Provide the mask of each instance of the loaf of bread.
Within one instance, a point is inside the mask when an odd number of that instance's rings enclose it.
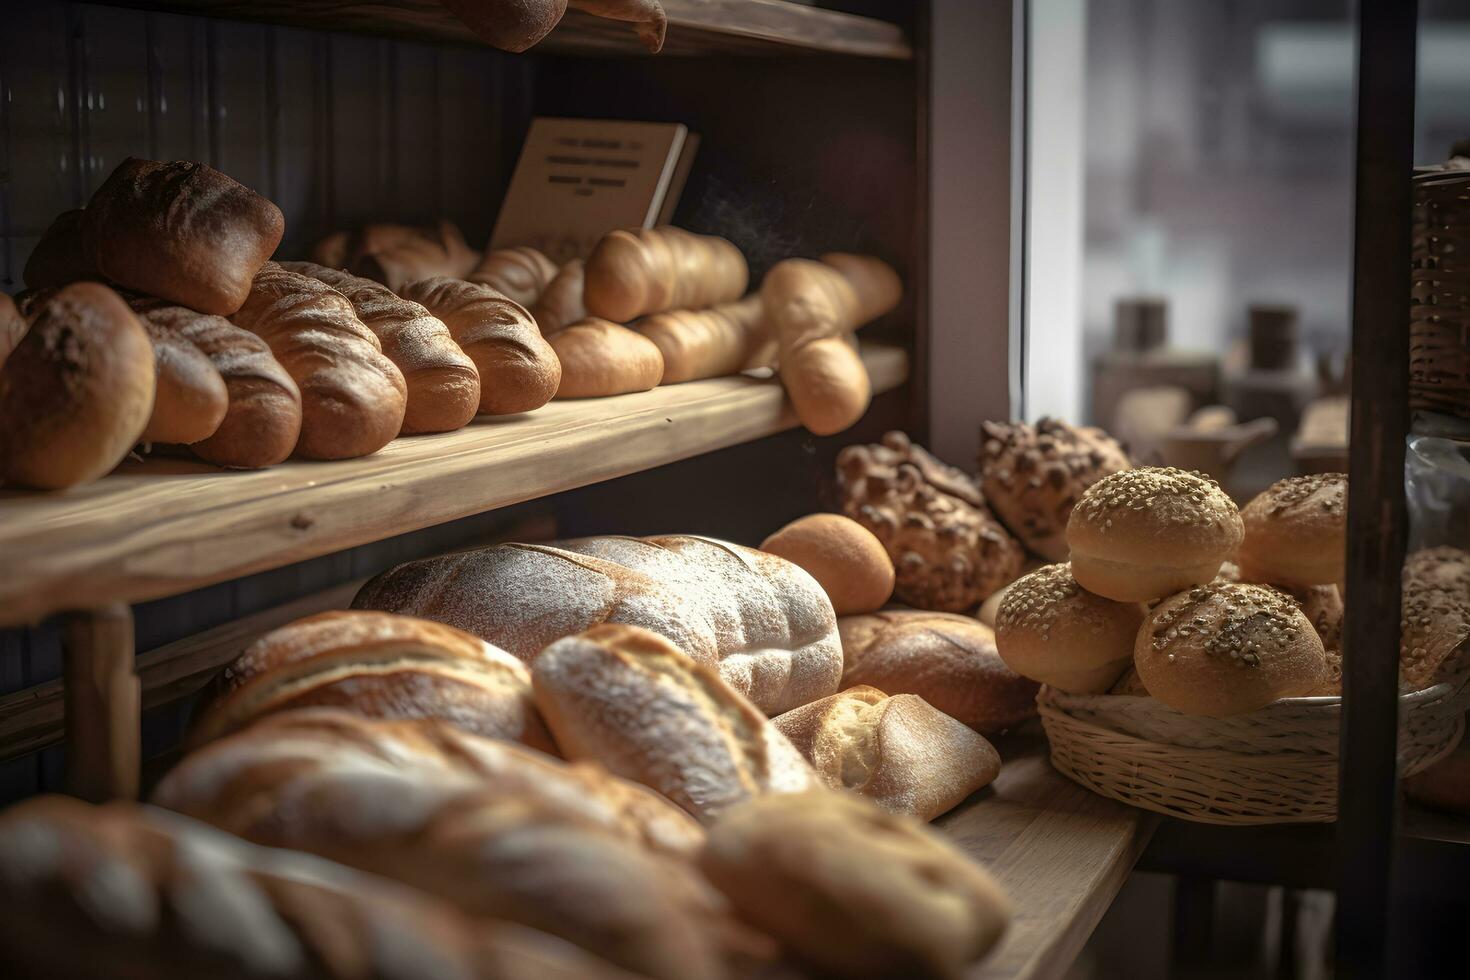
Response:
[[[1002,732],[1036,715],[1035,697],[1040,685],[1014,672],[999,656],[993,630],[969,616],[893,608],[872,614],[841,617],[839,624],[846,665],[842,682],[844,688],[866,685],[894,694],[913,693],[946,714],[987,735]]]
[[[252,289],[252,279],[278,246],[284,232],[284,217],[272,202],[205,164],[177,161],[168,163],[130,158],[123,161],[91,197],[80,224],[87,263],[111,282],[206,313],[229,315],[240,309]]]
[[[406,382],[407,404],[401,432],[407,434],[452,431],[462,427],[474,417],[480,405],[480,378],[476,366],[455,342],[445,324],[418,303],[403,298],[377,282],[308,262],[282,263],[284,269],[314,278],[347,297],[360,321],[379,338],[384,355],[398,367]]]
[[[892,563],[882,545],[872,533],[852,519],[836,514],[812,514],[789,523],[765,539],[760,546],[763,551],[783,557],[805,569],[817,580],[829,597],[838,616],[870,612],[881,608],[891,596],[895,577]]]
[[[448,722],[473,733],[520,742],[550,752],[556,751],[532,701],[529,673],[522,662],[474,636],[443,624],[377,612],[331,611],[302,619],[271,631],[250,646],[214,680],[198,716],[191,739],[198,744],[237,729],[266,714],[312,706],[344,707],[366,717],[383,719],[432,718]]]
[[[697,662],[718,669],[725,681],[769,715],[836,693],[842,670],[842,653],[830,600],[811,576],[785,559],[728,543],[693,536],[629,537],[607,536],[544,544],[511,544],[402,564],[365,584],[353,606],[424,617],[464,629],[528,662],[554,641],[605,622],[642,626],[664,636]]]
[[[557,266],[539,250],[528,246],[517,246],[487,252],[471,272],[464,276],[467,280],[487,285],[523,307],[531,308],[560,272]]]
[[[914,819],[887,813],[854,795],[824,790],[812,793],[759,795],[730,810],[713,829],[701,862],[703,870],[746,920],[772,934],[819,975],[858,978],[959,978],[997,944],[1010,918],[1010,902],[989,874],[953,846]]]
[[[341,459],[368,455],[384,447],[401,430],[406,404],[406,386],[400,370],[381,353],[381,342],[357,317],[348,299],[319,281],[268,263],[255,277],[246,302],[232,318],[235,323],[262,338],[299,387],[302,400],[302,426],[296,454],[315,459]]]
[[[1419,550],[1408,557],[1403,570],[1400,655],[1400,682],[1412,690],[1422,689],[1437,682],[1459,667],[1470,651],[1470,555],[1454,546]]]
[[[229,392],[223,377],[208,356],[178,329],[177,325],[208,314],[199,314],[180,306],[158,306],[141,310],[135,302],[134,307],[152,345],[155,359],[156,387],[154,404],[142,441],[189,445],[207,439],[215,433],[223,422],[229,408]]]
[[[550,282],[528,308],[543,336],[549,335],[575,322],[586,319],[587,313],[583,300],[585,265],[583,259],[573,259],[564,264]]]
[[[1027,548],[1053,562],[1066,562],[1069,552],[1064,534],[1073,508],[1089,486],[1108,474],[1130,468],[1130,461],[1120,445],[1099,428],[1075,427],[1056,419],[1042,417],[1034,426],[1026,423],[982,422],[979,478],[985,498],[998,517]]]
[[[536,701],[562,752],[570,759],[592,759],[619,775],[650,786],[707,825],[716,821],[725,810],[756,793],[799,792],[817,785],[815,773],[793,746],[754,705],[727,685],[713,669],[696,663],[662,636],[634,626],[603,624],[551,644],[531,662]]]
[[[364,752],[327,746],[272,748],[276,733],[243,731],[194,768],[189,759],[160,786],[158,799],[221,825],[253,843],[304,851],[408,884],[446,900],[472,918],[507,920],[557,935],[643,977],[718,977],[720,954],[713,929],[720,917],[721,903],[683,858],[670,857],[622,835],[590,816],[542,793],[519,793],[471,776],[413,763],[424,755],[411,747],[409,758],[383,762]],[[399,748],[384,741],[379,747],[386,755]]]
[[[1281,698],[1306,696],[1319,689],[1327,677],[1326,659],[1321,640],[1293,598],[1270,587],[1255,585],[1202,585],[1167,598],[1149,611],[1137,636],[1133,658],[1142,684],[1155,699],[1183,713],[1219,717],[1254,711]]]
[[[986,507],[983,495],[965,474],[938,461],[900,432],[886,433],[881,444],[848,446],[838,454],[837,465],[843,511],[879,537],[896,568],[895,596],[902,602],[924,609],[947,611],[967,610],[1019,576],[1025,552]]]
[[[734,245],[722,238],[694,234],[668,226],[653,229],[615,230],[602,238],[586,261],[584,293],[585,307],[591,316],[623,324],[642,316],[676,309],[693,310],[734,302],[743,295],[748,284],[748,268],[744,257]]]
[[[64,211],[56,217],[33,249],[27,260],[24,272],[25,285],[31,290],[55,288],[77,281],[101,279],[101,275],[88,258],[82,235],[83,209]]]
[[[884,261],[873,256],[848,253],[828,253],[820,256],[820,261],[841,273],[852,288],[857,301],[855,326],[865,325],[892,311],[902,298],[902,282],[896,271]]]
[[[39,300],[30,309],[30,327],[0,370],[0,473],[5,483],[43,489],[62,489],[95,480],[111,471],[138,443],[152,413],[156,383],[153,351],[147,332],[125,302],[106,285],[79,281]]]
[[[561,364],[562,374],[556,397],[561,399],[600,397],[650,390],[659,384],[664,372],[664,364],[659,348],[645,336],[619,324],[590,316],[553,334],[547,339]]]
[[[1224,561],[1232,559],[1243,538],[1243,526],[1237,506],[1213,479],[1204,474],[1171,468],[1143,467],[1110,474],[1087,488],[1069,518],[1065,537],[1071,554],[1071,571],[1078,584],[1090,592],[1120,602],[1149,601],[1213,581]]]
[[[0,900],[7,912],[0,920],[0,959],[18,976],[81,980],[104,976],[151,980],[209,977],[215,980],[534,980],[600,977],[611,980],[621,973],[566,943],[510,923],[470,922],[448,905],[412,889],[304,854],[254,846],[187,818],[153,808],[120,803],[97,808],[69,797],[34,798],[0,814]]]
[[[1241,573],[1247,581],[1269,583],[1292,588],[1345,582],[1347,503],[1347,475],[1340,473],[1318,473],[1282,479],[1251,500],[1240,512],[1244,530],[1238,557]]]
[[[662,385],[729,375],[758,367],[769,367],[775,358],[770,335],[764,324],[760,296],[752,295],[739,301],[703,310],[678,310],[652,315],[637,322],[633,328],[657,346],[663,358]]]
[[[29,329],[29,325],[9,296],[5,294],[0,294],[0,371],[3,371],[5,362]]]
[[[228,402],[222,419],[208,438],[191,443],[190,450],[205,461],[231,468],[258,468],[278,464],[290,456],[299,439],[302,422],[302,401],[299,388],[263,339],[219,316],[199,313],[183,307],[144,302],[141,316],[153,331],[162,329],[188,343],[208,359],[225,387]]]
[[[781,380],[802,424],[815,435],[830,435],[852,426],[864,413],[872,396],[870,379],[858,353],[844,338],[859,325],[860,300],[846,278],[837,270],[822,263],[804,259],[787,259],[777,264],[765,275],[760,292],[765,319],[778,341]]]
[[[547,403],[555,395],[562,378],[562,365],[527,311],[489,286],[448,277],[436,277],[409,283],[399,291],[404,298],[421,304],[446,325],[453,339],[476,366],[480,379],[480,413],[500,415],[530,411]]]
[[[413,233],[405,234],[398,230],[372,236],[365,230],[359,247],[361,254],[351,263],[350,271],[383,284],[397,293],[407,283],[440,276],[463,278],[480,262],[480,253],[469,247],[459,229],[451,222],[442,219],[434,228],[410,229]]]
[[[1000,769],[1000,756],[985,738],[911,693],[889,696],[876,688],[860,685],[773,718],[771,723],[794,744],[829,789],[856,791],[887,811],[928,821],[953,808],[972,793],[993,781]]]
[[[997,615],[995,634],[998,652],[1008,666],[1021,675],[1070,693],[1095,694],[1107,691],[1133,663],[1135,645],[1145,612],[1142,604],[1113,601],[1088,592],[1076,582],[1067,563],[1058,563],[1035,570],[1008,587]]]

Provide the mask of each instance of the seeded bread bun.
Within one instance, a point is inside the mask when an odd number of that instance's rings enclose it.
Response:
[[[892,594],[895,577],[893,564],[882,544],[871,532],[850,518],[835,514],[819,513],[801,518],[786,525],[768,537],[759,549],[786,559],[805,569],[820,584],[831,600],[838,616],[870,612],[881,608]]]
[[[1021,578],[1008,589],[997,614],[996,641],[1001,658],[1017,673],[1070,693],[1101,693],[1107,690],[1130,665],[1143,611],[1137,603],[1114,602],[1080,588],[1067,563],[1048,565]]]
[[[1065,534],[1072,553],[1071,570],[1078,583],[1091,592],[1117,601],[1134,602],[1151,600],[1211,581],[1239,546],[1243,536],[1242,520],[1235,504],[1211,477],[1171,468],[1146,467],[1112,474],[1089,487],[1071,514]]]
[[[1238,551],[1242,575],[1247,581],[1264,582],[1295,588],[1343,582],[1345,553],[1347,477],[1341,473],[1321,473],[1288,478],[1277,482],[1250,501],[1241,512],[1245,536]]]
[[[998,517],[1027,548],[1051,561],[1066,561],[1069,549],[1064,535],[1071,512],[1086,489],[1106,475],[1130,468],[1130,461],[1120,445],[1100,428],[1076,428],[1060,420],[1044,417],[1033,426],[1026,423],[983,422],[981,427],[980,480],[983,492]]]
[[[1150,611],[1138,636],[1133,657],[1141,680],[1153,697],[1182,713],[1221,717],[1254,711],[1282,698],[1312,695],[1327,679],[1327,662],[1322,642],[1295,599],[1273,588],[1256,585],[1227,584],[1200,586],[1171,597]]]

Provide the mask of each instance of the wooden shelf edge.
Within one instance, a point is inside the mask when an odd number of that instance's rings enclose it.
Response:
[[[791,429],[798,424],[778,382],[738,376],[671,386],[614,398],[559,402],[515,418],[481,421],[458,432],[398,439],[374,456],[330,463],[292,462],[261,472],[224,472],[192,460],[156,458],[129,464],[95,484],[58,494],[0,492],[0,555],[0,626],[26,624],[77,604],[157,599],[556,493],[634,473]],[[876,394],[896,388],[908,378],[907,354],[899,348],[868,345],[862,350]]]

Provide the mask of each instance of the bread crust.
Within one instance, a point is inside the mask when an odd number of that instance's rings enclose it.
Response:
[[[229,393],[223,377],[204,352],[172,326],[174,314],[145,312],[141,314],[140,321],[149,337],[155,356],[156,388],[153,410],[142,437],[144,441],[187,445],[203,441],[213,435],[222,423],[229,408]],[[181,307],[165,307],[164,310],[178,310],[184,317],[190,312]]]
[[[472,271],[463,277],[467,280],[488,285],[518,304],[528,308],[534,305],[559,274],[558,267],[540,251],[527,245],[489,251]]]
[[[1069,693],[1101,693],[1108,690],[1133,663],[1134,648],[1145,611],[1139,604],[1113,601],[1086,591],[1075,581],[1068,563],[1047,565],[1023,577],[1007,589],[996,617],[997,650],[1008,665],[1018,673]]]
[[[1241,512],[1245,536],[1239,548],[1239,563],[1247,580],[1276,584],[1291,588],[1344,582],[1346,539],[1347,477],[1342,473],[1322,473],[1288,478],[1277,482],[1249,502]]]
[[[664,364],[661,384],[672,384],[728,375],[752,368],[769,366],[774,357],[770,332],[765,323],[759,296],[752,295],[738,301],[701,311],[676,310],[645,317],[633,325],[633,329],[649,339],[659,348]]]
[[[835,514],[812,514],[789,523],[766,538],[760,547],[762,551],[780,556],[802,567],[816,579],[831,600],[837,616],[875,611],[886,604],[892,593],[895,575],[892,563],[882,545],[870,531],[848,517]]]
[[[543,336],[549,335],[573,323],[586,318],[587,313],[583,300],[585,273],[585,261],[579,258],[564,263],[554,277],[539,294],[528,308]]]
[[[602,237],[585,262],[584,300],[589,316],[625,324],[641,316],[677,309],[696,310],[735,301],[743,295],[748,284],[748,268],[744,257],[734,245],[720,237],[699,235],[668,226],[651,229],[617,229]]]
[[[558,399],[601,397],[650,390],[658,385],[663,375],[664,365],[660,349],[648,338],[622,325],[594,317],[588,317],[552,334],[548,340],[562,366],[561,380],[556,395]]]

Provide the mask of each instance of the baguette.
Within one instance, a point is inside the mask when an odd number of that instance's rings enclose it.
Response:
[[[526,310],[489,286],[447,277],[436,277],[410,283],[399,291],[403,297],[423,305],[446,325],[453,339],[473,361],[480,375],[480,413],[500,415],[530,411],[547,403],[555,395],[562,376],[562,365]]]
[[[914,820],[890,814],[852,795],[826,791],[758,796],[731,810],[712,830],[700,866],[746,920],[769,932],[820,975],[859,978],[920,977],[959,978],[998,943],[1010,917],[1010,902],[989,874],[949,843]]]
[[[718,977],[719,951],[713,929],[724,913],[720,902],[683,859],[668,858],[536,794],[513,793],[452,773],[328,748],[304,755],[289,748],[278,758],[269,730],[257,737],[249,730],[233,740],[234,760],[221,749],[202,763],[202,772],[169,777],[160,787],[160,801],[187,803],[190,812],[214,820],[253,843],[300,850],[402,882],[443,899],[473,918],[507,920],[557,935],[637,974],[660,978]],[[187,781],[202,797],[185,797],[179,788]],[[260,762],[252,766],[248,749],[254,737]]]
[[[217,980],[525,980],[622,975],[593,957],[540,933],[506,923],[470,922],[444,903],[394,883],[303,854],[253,846],[191,820],[150,807],[116,803],[98,808],[64,796],[35,797],[0,814],[0,898],[7,912],[0,920],[0,959],[18,975],[83,980],[109,975],[148,980],[206,977]]]
[[[670,226],[653,229],[612,231],[597,243],[586,264],[584,298],[589,315],[623,324],[638,317],[674,309],[698,309],[733,302],[744,294],[749,278],[745,258],[733,244],[719,237],[696,235]]]
[[[987,739],[913,694],[889,696],[876,688],[860,685],[773,718],[771,723],[794,744],[829,789],[855,791],[890,813],[912,816],[927,822],[958,805],[972,793],[992,782],[1000,771],[1000,757]]]
[[[547,339],[562,365],[562,375],[556,398],[563,399],[601,397],[650,390],[659,384],[664,371],[662,355],[658,347],[646,337],[619,324],[590,316],[553,334]]]
[[[662,354],[664,366],[661,384],[673,384],[733,374],[756,367],[770,366],[769,336],[764,326],[760,297],[753,295],[736,302],[700,311],[678,310],[653,315],[638,321],[633,328],[654,343]]]
[[[350,267],[356,275],[377,281],[396,293],[406,284],[428,278],[443,276],[459,278],[468,274],[480,260],[480,254],[467,245],[460,230],[451,222],[442,220],[432,229],[404,229],[399,226],[390,226],[375,233],[364,228],[360,254]]]
[[[469,281],[488,285],[523,307],[531,307],[558,275],[558,267],[540,251],[527,245],[489,251],[473,270],[463,277]]]
[[[649,785],[708,825],[716,821],[725,810],[757,793],[799,792],[817,785],[815,774],[793,746],[749,701],[729,687],[714,670],[696,663],[661,636],[638,627],[605,623],[550,645],[531,662],[536,702],[566,757],[597,760],[618,775]]]
[[[786,259],[771,269],[763,280],[760,293],[764,314],[779,343],[780,376],[800,422],[815,435],[830,435],[850,427],[864,414],[871,399],[871,381],[857,351],[843,338],[858,325],[859,300],[855,291],[841,272],[821,263],[803,259]]]
[[[302,423],[302,400],[299,388],[263,339],[219,316],[201,314],[180,306],[150,308],[144,315],[146,321],[165,326],[207,356],[226,387],[228,402],[224,418],[210,437],[190,444],[190,451],[206,461],[229,468],[260,468],[278,464],[290,456],[299,439]]]
[[[152,346],[155,358],[156,390],[152,413],[142,436],[142,441],[189,445],[200,442],[215,434],[229,410],[229,393],[223,377],[207,355],[174,327],[178,321],[203,315],[177,306],[140,310],[133,304]]]
[[[153,350],[146,331],[124,301],[106,285],[81,281],[34,300],[30,307],[31,326],[5,361],[0,380],[0,473],[4,482],[42,489],[61,489],[96,480],[116,467],[140,440],[153,409],[156,381]]]
[[[550,752],[556,751],[532,701],[529,674],[521,661],[469,634],[442,624],[382,613],[331,611],[302,619],[267,633],[243,652],[209,687],[191,738],[195,745],[228,733],[266,714],[312,706],[345,707],[372,719],[439,718],[473,733],[520,742]]]
[[[311,459],[341,459],[368,455],[384,447],[401,429],[406,403],[406,384],[397,367],[381,353],[381,342],[357,317],[349,300],[323,283],[269,263],[256,275],[247,300],[232,321],[262,338],[299,387],[302,399],[302,428],[296,453]]]
[[[553,641],[606,621],[641,626],[662,634],[700,664],[718,669],[725,681],[769,715],[836,693],[843,663],[830,601],[809,574],[784,559],[720,541],[692,536],[663,536],[644,539],[611,536],[579,539],[546,545],[511,544],[408,563],[375,577],[357,594],[353,606],[419,616],[460,627],[528,662]]]
[[[841,273],[852,288],[857,301],[855,312],[855,326],[865,325],[892,311],[902,298],[902,282],[895,270],[885,262],[873,256],[847,253],[828,253],[820,256],[820,261]]]
[[[529,308],[543,336],[549,335],[570,324],[586,318],[587,314],[583,300],[583,292],[585,276],[585,262],[581,259],[574,259],[566,262]]]
[[[379,339],[384,355],[402,371],[407,389],[407,404],[401,432],[408,434],[451,431],[464,427],[475,415],[480,403],[480,376],[474,363],[456,344],[445,325],[420,304],[402,298],[379,283],[311,263],[283,263],[281,268],[309,276],[337,290],[350,301],[357,316]]]
[[[252,290],[252,279],[279,244],[284,231],[284,217],[275,204],[205,164],[177,161],[168,163],[127,158],[94,193],[81,218],[81,235],[87,262],[105,278],[120,285],[206,313],[229,315],[239,310]]]

